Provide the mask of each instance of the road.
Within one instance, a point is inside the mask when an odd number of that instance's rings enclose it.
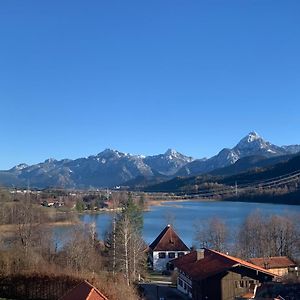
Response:
[[[144,289],[145,299],[148,300],[186,300],[189,298],[188,297],[179,292],[175,287],[171,287],[167,285],[150,283],[149,284],[145,283],[146,284],[140,284],[140,286]]]

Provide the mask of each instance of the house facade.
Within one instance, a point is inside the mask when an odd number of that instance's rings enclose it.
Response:
[[[279,276],[284,276],[290,273],[291,272],[295,272],[296,268],[297,268],[297,264],[288,257],[286,256],[281,256],[277,257],[257,258],[248,259],[250,260],[248,261],[254,264],[263,268],[271,271]]]
[[[215,251],[207,249],[201,249],[201,251],[194,251],[184,257],[176,259],[172,262],[178,271],[177,289],[186,294],[193,300],[205,300],[209,299],[220,300],[232,300],[238,297],[246,296],[250,298],[254,296],[257,288],[261,283],[270,282],[276,275],[271,272],[243,260]]]
[[[171,225],[167,225],[154,241],[150,244],[149,249],[149,254],[148,256],[151,267],[154,271],[158,271],[169,270],[172,266],[168,263],[173,259],[181,257],[190,252],[190,249],[187,247],[174,230]]]

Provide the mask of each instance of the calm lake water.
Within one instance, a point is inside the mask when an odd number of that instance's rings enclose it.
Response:
[[[195,231],[194,224],[200,221],[204,222],[211,218],[216,217],[221,218],[232,231],[236,230],[239,226],[249,214],[258,210],[262,214],[267,216],[274,214],[278,215],[295,214],[300,214],[300,206],[296,206],[272,204],[236,202],[203,202],[188,201],[184,202],[169,202],[164,204],[164,206],[153,206],[150,211],[144,212],[144,224],[143,235],[144,239],[147,243],[151,243],[168,223],[172,223],[176,231],[188,246],[194,245],[194,237]],[[110,226],[113,214],[111,213],[101,213],[99,214],[87,214],[80,216],[81,220],[85,223],[95,222],[97,231],[99,237],[102,239],[106,231]]]

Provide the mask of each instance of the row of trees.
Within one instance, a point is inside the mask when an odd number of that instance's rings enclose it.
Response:
[[[216,218],[211,219],[207,222],[198,222],[195,226],[195,240],[198,246],[211,248],[218,251],[225,252],[229,251],[242,258],[264,257],[277,256],[287,256],[296,258],[300,253],[300,229],[299,216],[293,216],[289,215],[283,216],[274,215],[268,216],[262,215],[258,210],[248,216],[243,223],[231,232],[223,220]]]

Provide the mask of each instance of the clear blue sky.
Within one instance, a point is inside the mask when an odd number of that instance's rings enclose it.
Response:
[[[0,4],[0,124],[1,132],[0,155],[0,169],[6,169],[22,162],[33,164],[51,157],[58,159],[75,158],[96,154],[107,147],[130,153],[147,155],[165,152],[167,148],[174,148],[181,152],[198,158],[212,156],[224,147],[232,147],[251,130],[255,130],[268,140],[278,145],[300,143],[300,0],[279,0],[161,0],[79,1],[73,0],[29,1],[2,0]]]

